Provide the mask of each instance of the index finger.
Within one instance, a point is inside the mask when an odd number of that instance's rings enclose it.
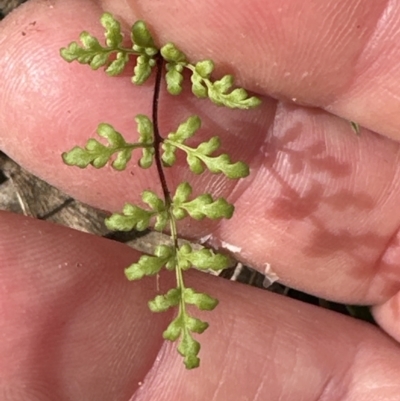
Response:
[[[212,57],[222,70],[232,71],[238,76],[240,84],[254,91],[301,104],[319,107],[387,136],[399,139],[400,109],[400,4],[395,1],[380,1],[362,2],[355,0],[302,1],[258,0],[241,1],[219,0],[211,2],[191,2],[189,9],[186,2],[179,0],[165,2],[139,1],[132,0],[122,3],[106,0],[101,2],[103,7],[128,21],[139,18],[148,21],[161,43],[172,40],[190,56],[196,59]]]

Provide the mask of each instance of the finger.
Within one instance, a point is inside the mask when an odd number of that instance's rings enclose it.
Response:
[[[136,400],[173,399],[213,400],[240,399],[284,399],[290,401],[317,399],[366,400],[397,400],[400,388],[400,347],[374,327],[337,314],[268,293],[198,273],[190,276],[187,284],[219,296],[220,304],[214,312],[198,314],[210,322],[210,328],[200,337],[202,344],[200,369],[189,372],[185,370],[173,344],[161,344],[161,334],[171,316],[167,313],[150,315],[145,302],[154,295],[156,286],[155,277],[136,283],[128,283],[122,273],[122,268],[137,258],[137,253],[120,244],[43,222],[2,212],[0,216],[0,258],[2,338],[0,345],[0,393],[4,400],[24,399],[47,400],[89,399],[123,401],[132,396]],[[164,274],[159,280],[163,292],[172,285]]]
[[[101,71],[95,72],[76,63],[69,65],[59,57],[59,49],[69,43],[84,28],[101,38],[103,30],[99,24],[101,9],[91,2],[77,2],[76,7],[83,6],[84,11],[78,19],[72,7],[65,7],[67,3],[59,2],[51,9],[44,3],[30,3],[20,11],[17,28],[13,23],[11,17],[3,27],[4,32],[9,32],[2,48],[6,57],[1,57],[0,70],[7,85],[1,95],[1,102],[8,111],[0,124],[2,129],[1,146],[11,156],[22,163],[25,167],[89,203],[104,208],[119,209],[126,199],[126,189],[132,185],[142,188],[150,182],[157,182],[157,173],[153,170],[143,171],[137,167],[138,156],[134,155],[132,168],[118,174],[114,171],[92,171],[91,179],[85,170],[71,169],[61,163],[60,154],[79,143],[83,146],[89,135],[95,136],[95,129],[101,121],[109,121],[131,141],[137,138],[134,119],[136,114],[151,114],[153,83],[139,87],[132,86],[129,75],[112,80]],[[248,112],[227,110],[220,108],[217,114],[210,112],[216,108],[206,102],[199,102],[191,96],[162,98],[160,102],[160,123],[163,133],[172,131],[190,115],[199,114],[203,118],[202,131],[204,137],[220,134],[226,138],[225,148],[229,145],[233,159],[250,159],[263,141],[262,130],[272,122],[275,102],[268,99],[260,111]],[[180,180],[193,175],[185,170],[178,170],[180,175],[169,174],[172,188]],[[235,183],[227,184],[220,176],[214,185],[234,189]],[[254,139],[249,143],[243,131],[251,127]],[[28,117],[15,126],[14,112]],[[202,186],[208,185],[210,174],[199,177]],[[99,201],[99,192],[103,198],[114,201],[108,206]],[[129,199],[136,202],[140,197],[131,193]],[[116,179],[124,185],[108,185]],[[15,54],[17,50],[26,56],[22,59]],[[92,22],[88,24],[83,15],[88,15]],[[63,183],[59,182],[60,174],[64,176]],[[107,184],[101,187],[97,187],[101,181]],[[25,136],[23,147],[20,135]],[[18,71],[19,79],[13,79]]]
[[[243,113],[215,108],[206,103],[184,98],[168,100],[169,108],[161,113],[166,131],[193,110],[205,119],[204,135],[208,137],[220,131],[226,150],[250,163],[253,174],[237,186],[217,178],[212,180],[208,174],[192,181],[199,192],[213,189],[216,195],[225,195],[237,206],[234,220],[219,225],[195,224],[182,227],[182,233],[193,237],[213,233],[212,244],[235,250],[237,257],[262,271],[269,262],[283,282],[323,297],[351,303],[382,303],[399,290],[398,252],[397,237],[399,219],[393,212],[399,203],[398,176],[398,145],[364,130],[360,139],[350,132],[347,122],[316,110],[280,104],[276,110],[274,102],[266,98],[262,109]],[[132,132],[132,115],[144,112],[151,100],[152,85],[132,90],[128,77],[112,79],[81,66],[64,64],[57,55],[58,49],[76,37],[76,33],[85,28],[101,36],[97,21],[101,10],[86,2],[82,20],[59,2],[52,10],[42,3],[36,5],[35,24],[24,37],[20,27],[29,27],[33,13],[20,14],[17,26],[9,22],[8,59],[1,67],[8,78],[4,82],[24,82],[24,97],[19,96],[13,85],[7,86],[1,101],[14,112],[6,113],[2,123],[4,148],[30,169],[85,201],[108,210],[119,210],[125,201],[137,201],[142,190],[157,179],[154,171],[142,172],[135,166],[123,173],[73,169],[62,166],[60,156],[62,151],[84,141],[100,121],[110,121],[122,132]],[[182,168],[169,177],[172,187],[190,174]],[[9,56],[17,49],[30,56],[24,65],[18,57]],[[15,112],[22,116],[32,116],[32,104],[36,104],[33,118],[13,118]],[[44,98],[37,94],[43,88],[49,88]],[[11,79],[16,72],[27,79]],[[60,31],[61,20],[67,27]]]
[[[2,212],[0,220],[0,272],[2,287],[0,294],[2,338],[0,345],[0,399],[5,400],[25,399],[38,401],[75,399],[118,400],[127,400],[150,368],[162,343],[161,332],[169,318],[168,313],[152,316],[146,302],[155,292],[155,282],[144,280],[139,285],[129,283],[124,279],[123,268],[138,258],[138,253],[117,243],[106,244],[103,240],[69,231],[57,226]]]
[[[400,293],[398,292],[383,303],[372,308],[372,312],[376,322],[390,335],[398,341],[400,342],[400,330],[399,326],[400,316]]]
[[[188,9],[186,3],[178,0],[165,2],[140,1],[118,2],[104,0],[100,3],[107,10],[115,12],[129,23],[136,18],[144,19],[150,23],[161,43],[172,40],[193,59],[212,57],[218,65],[224,65],[227,70],[233,71],[239,76],[241,84],[250,89],[303,104],[321,107],[340,116],[357,122],[369,129],[399,140],[400,110],[399,68],[400,50],[400,6],[397,2],[383,1],[365,3],[354,0],[333,0],[322,2],[310,0],[300,2],[293,0],[283,3],[278,0],[250,0],[243,9],[243,3],[220,0],[212,2],[197,2]]]

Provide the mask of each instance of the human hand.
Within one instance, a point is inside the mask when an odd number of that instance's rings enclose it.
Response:
[[[400,117],[397,59],[400,48],[396,26],[398,10],[377,2],[367,5],[345,0],[330,3],[253,1],[244,6],[221,1],[184,4],[179,2],[97,2],[128,24],[140,17],[148,22],[159,42],[174,41],[193,59],[212,58],[223,71],[234,71],[243,86],[264,95],[262,108],[250,112],[228,111],[189,97],[164,101],[161,124],[166,130],[196,111],[204,120],[204,135],[220,133],[227,151],[251,164],[252,175],[238,185],[223,183],[217,178],[189,178],[201,189],[206,187],[226,196],[237,206],[234,219],[218,224],[182,226],[183,234],[199,237],[212,232],[212,245],[230,244],[242,250],[234,256],[262,271],[268,261],[284,283],[334,301],[375,305],[374,314],[383,329],[400,341],[399,319],[398,214],[394,212],[399,202],[397,128]],[[131,284],[124,279],[122,269],[138,257],[138,253],[118,244],[34,220],[2,213],[0,227],[2,340],[0,344],[1,399],[58,400],[127,400],[136,391],[136,400],[204,399],[365,400],[397,400],[400,393],[400,346],[376,327],[278,296],[195,273],[189,279],[221,300],[217,310],[204,316],[212,327],[202,335],[201,368],[186,372],[173,344],[163,343],[161,335],[171,315],[149,313],[146,302],[156,292],[153,279]],[[147,113],[153,86],[132,87],[129,77],[111,78],[78,65],[67,65],[58,55],[58,51],[85,29],[101,36],[98,20],[102,10],[94,1],[47,2],[31,1],[0,25],[0,72],[3,87],[0,96],[0,110],[6,110],[0,121],[0,148],[25,167],[83,201],[108,210],[119,210],[124,200],[137,200],[139,192],[156,180],[154,172],[131,169],[123,173],[68,168],[61,163],[60,154],[76,144],[83,144],[102,120],[112,123],[121,133],[133,132],[135,113]],[[353,120],[375,132],[363,129],[359,138],[352,132],[348,122],[333,114]],[[183,171],[169,179],[175,183],[189,172]],[[171,279],[162,275],[162,286]]]

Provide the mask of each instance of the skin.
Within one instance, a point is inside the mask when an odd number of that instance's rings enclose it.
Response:
[[[240,85],[257,92],[264,100],[261,108],[248,112],[224,110],[194,98],[188,93],[161,103],[160,123],[166,133],[194,112],[203,118],[203,136],[220,135],[226,151],[250,164],[253,174],[238,185],[210,175],[194,177],[182,167],[169,176],[171,186],[187,177],[199,192],[205,190],[225,196],[237,206],[233,220],[216,223],[182,223],[181,232],[196,239],[211,233],[210,245],[232,244],[240,250],[234,256],[263,272],[268,262],[284,283],[324,298],[345,303],[372,305],[378,328],[331,312],[259,290],[195,273],[188,273],[188,285],[218,296],[221,305],[212,313],[200,314],[212,327],[201,336],[201,369],[185,371],[173,345],[162,341],[161,333],[173,315],[149,313],[146,302],[157,293],[153,278],[130,284],[123,276],[123,269],[140,255],[122,245],[35,220],[2,212],[0,216],[0,302],[2,337],[0,344],[0,395],[2,400],[168,400],[172,399],[328,401],[399,400],[400,388],[400,329],[399,206],[400,46],[400,5],[394,1],[359,2],[355,0],[315,1],[279,1],[251,0],[244,3],[221,0],[207,2],[157,1],[31,1],[6,18],[0,25],[0,110],[0,148],[29,170],[81,200],[109,211],[119,210],[125,201],[138,201],[140,192],[157,179],[154,171],[141,171],[135,166],[122,173],[68,168],[61,163],[60,153],[92,136],[98,123],[106,120],[127,136],[135,135],[134,114],[150,112],[152,83],[133,88],[128,75],[111,79],[82,65],[65,63],[58,55],[59,48],[73,41],[84,28],[99,37],[103,33],[98,21],[103,9],[111,12],[128,26],[136,19],[146,19],[158,43],[173,41],[192,59],[213,58],[218,75],[233,71]],[[357,121],[362,127],[361,136],[354,135],[347,120]],[[161,291],[174,285],[169,276],[160,276]]]

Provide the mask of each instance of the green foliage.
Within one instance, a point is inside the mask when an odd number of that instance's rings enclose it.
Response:
[[[226,256],[222,254],[218,253],[214,253],[212,250],[205,248],[198,250],[193,250],[189,244],[185,244],[179,248],[178,254],[180,266],[182,270],[186,270],[192,267],[194,267],[200,270],[206,270],[210,269],[218,271],[229,267],[230,263],[230,259]]]
[[[60,49],[60,54],[67,62],[77,61],[82,64],[89,64],[91,68],[95,70],[101,67],[105,66],[107,75],[114,76],[120,74],[124,69],[129,59],[129,54],[136,54],[131,50],[122,47],[123,37],[120,25],[109,13],[104,13],[100,20],[102,25],[105,29],[105,46],[101,45],[97,38],[96,38],[86,31],[81,33],[80,38],[82,46],[75,42],[71,42],[68,47]]]
[[[149,207],[148,209],[144,209],[138,206],[127,203],[123,208],[122,213],[113,213],[110,217],[106,218],[105,223],[110,230],[119,231],[130,231],[134,229],[138,231],[143,231],[149,228],[152,218],[155,218],[155,229],[159,231],[164,230],[169,220],[168,211],[164,201],[159,198],[155,193],[149,190],[147,190],[142,192],[142,199]]]
[[[186,68],[191,71],[192,92],[199,98],[208,98],[214,103],[219,106],[224,106],[230,108],[251,109],[259,106],[261,102],[259,99],[253,96],[249,97],[245,89],[241,88],[234,89],[234,79],[232,75],[225,75],[222,79],[212,82],[211,75],[214,70],[214,63],[210,60],[205,60],[192,64],[188,62],[185,54],[181,51],[172,43],[168,43],[159,50],[166,63],[167,72],[166,77],[167,89],[170,94],[175,95],[180,94],[183,89],[182,85],[183,79],[183,69]]]
[[[130,143],[126,142],[122,135],[114,129],[111,125],[104,123],[99,124],[97,131],[98,135],[106,139],[109,146],[104,145],[94,138],[90,138],[87,142],[85,148],[76,146],[69,151],[62,154],[63,161],[68,165],[86,168],[89,164],[96,168],[102,168],[116,155],[110,166],[117,170],[124,170],[131,158],[133,149],[142,148],[142,157],[139,162],[142,168],[147,168],[152,165],[154,154],[154,140],[152,123],[145,115],[137,115],[136,120],[138,124],[139,142],[135,143]]]
[[[160,133],[157,113],[158,94],[156,90],[152,113],[154,121],[141,114],[135,116],[139,141],[130,143],[109,124],[103,123],[98,126],[97,134],[106,140],[107,145],[93,138],[89,139],[84,148],[76,146],[61,156],[67,165],[84,168],[90,165],[99,169],[110,163],[112,168],[123,171],[131,160],[133,150],[141,149],[141,157],[138,164],[140,168],[150,168],[154,165],[160,181],[163,199],[151,190],[142,191],[143,206],[126,203],[121,212],[113,214],[104,221],[109,229],[123,231],[137,230],[142,231],[153,225],[156,230],[162,231],[168,228],[171,234],[171,245],[158,245],[153,255],[144,255],[124,270],[128,280],[138,280],[144,277],[158,275],[162,269],[175,272],[176,287],[156,296],[149,303],[150,311],[161,312],[178,307],[178,313],[163,333],[163,337],[171,341],[179,341],[177,349],[184,359],[185,367],[191,369],[199,366],[200,343],[192,336],[207,329],[208,323],[190,315],[187,306],[196,306],[199,310],[212,311],[219,302],[209,295],[185,287],[183,273],[190,268],[201,270],[222,270],[230,265],[228,257],[208,249],[194,250],[188,243],[178,247],[177,221],[189,217],[197,220],[231,218],[234,212],[234,206],[221,197],[216,199],[209,193],[204,193],[192,198],[192,188],[188,182],[180,183],[172,197],[164,173],[164,167],[174,166],[177,149],[185,153],[188,166],[193,173],[200,174],[207,170],[213,173],[221,173],[231,179],[243,178],[249,174],[249,168],[243,161],[233,162],[227,153],[216,153],[221,147],[219,136],[215,136],[193,148],[189,142],[201,127],[200,116],[192,115],[164,138]],[[68,62],[76,61],[82,64],[88,64],[93,70],[105,66],[105,72],[111,76],[121,74],[132,56],[137,57],[131,79],[134,84],[143,84],[151,76],[153,69],[165,66],[165,79],[168,92],[173,95],[178,95],[183,91],[184,69],[191,74],[192,92],[199,98],[207,98],[219,106],[247,109],[259,106],[260,100],[250,95],[242,88],[235,88],[233,76],[227,75],[218,80],[211,79],[216,67],[211,60],[205,60],[192,64],[178,47],[170,42],[158,49],[149,30],[143,21],[137,21],[131,28],[131,47],[124,46],[124,39],[119,22],[109,13],[104,13],[100,21],[104,28],[105,44],[100,44],[99,40],[87,32],[80,33],[80,44],[73,42],[61,50],[61,56]],[[157,74],[155,89],[159,87],[159,75]]]
[[[135,84],[140,85],[147,81],[151,74],[153,68],[156,64],[155,57],[158,52],[150,32],[143,21],[138,21],[132,26],[131,35],[131,39],[133,43],[133,50],[139,54],[134,69],[134,74],[131,81]]]
[[[204,98],[208,97],[212,102],[219,106],[224,106],[230,108],[251,109],[259,106],[261,102],[259,99],[254,96],[250,97],[245,89],[241,88],[233,89],[234,85],[234,79],[232,75],[225,75],[222,79],[212,82],[209,77],[213,69],[213,64],[208,60],[195,64],[197,65],[188,67],[194,72],[191,77],[192,85],[192,90],[195,95],[200,98]]]
[[[129,280],[136,280],[146,276],[157,274],[164,265],[167,270],[174,270],[178,265],[180,269],[187,270],[193,267],[200,270],[221,270],[227,268],[230,263],[230,259],[226,256],[222,254],[213,252],[212,250],[204,248],[199,250],[193,250],[189,244],[183,244],[177,251],[173,246],[159,245],[155,251],[154,256],[143,255],[138,262],[131,265],[125,270],[125,272]]]
[[[148,168],[152,165],[154,158],[155,151],[154,146],[154,135],[153,124],[147,116],[143,115],[138,115],[134,118],[137,123],[137,130],[139,134],[139,144],[142,144],[142,156],[139,162],[141,168]]]
[[[67,165],[85,168],[90,164],[96,168],[104,167],[111,159],[114,154],[118,155],[112,163],[112,167],[117,170],[123,170],[131,158],[132,150],[141,145],[127,143],[119,132],[118,132],[109,124],[102,123],[98,127],[97,131],[98,135],[108,140],[108,146],[104,145],[94,138],[90,138],[87,142],[85,148],[83,148],[76,146],[69,151],[62,154],[63,160]]]
[[[175,250],[172,246],[160,245],[155,249],[155,256],[151,256],[145,255],[141,256],[138,262],[132,264],[124,270],[126,275],[129,280],[136,280],[140,279],[145,276],[149,276],[157,274],[161,269],[164,265],[165,266],[170,269],[174,268],[175,258]]]
[[[199,342],[195,340],[191,334],[191,332],[202,334],[208,327],[208,323],[204,322],[199,319],[191,317],[187,312],[183,313],[181,312],[169,325],[163,334],[164,338],[171,341],[175,341],[180,338],[181,339],[177,349],[180,354],[184,357],[184,363],[187,369],[192,369],[199,366],[200,360],[197,356],[200,350],[200,346]]]
[[[195,305],[199,310],[210,311],[214,309],[218,304],[218,300],[204,293],[200,293],[190,288],[186,288],[183,295],[184,301],[188,304]]]
[[[133,45],[133,49],[138,52],[142,54],[146,54],[151,57],[157,55],[158,51],[151,34],[146,25],[143,21],[139,20],[134,23],[131,30],[131,38]]]
[[[183,79],[182,68],[178,65],[168,63],[166,66],[167,71],[166,75],[167,89],[170,94],[175,95],[179,95],[182,91],[183,87],[182,86]]]
[[[172,43],[168,43],[162,47],[160,51],[162,56],[167,63],[179,64],[183,67],[187,65],[187,61],[186,57],[183,52],[182,52]]]
[[[201,121],[198,116],[192,116],[179,126],[177,131],[169,134],[164,140],[162,147],[164,151],[162,158],[165,166],[171,166],[176,162],[176,157],[175,153],[178,148],[187,154],[187,159],[188,165],[191,171],[196,174],[200,174],[204,172],[206,168],[211,172],[217,174],[222,173],[231,179],[243,178],[249,175],[249,169],[247,165],[241,161],[233,163],[228,154],[221,154],[217,156],[213,156],[214,152],[220,148],[220,141],[219,137],[212,137],[209,141],[201,143],[197,148],[190,147],[186,144],[186,140],[193,136],[200,127]]]
[[[194,115],[188,118],[185,122],[181,123],[176,131],[169,134],[167,139],[164,140],[162,146],[163,151],[162,158],[164,165],[168,167],[173,166],[176,160],[176,151],[177,147],[175,143],[182,145],[185,141],[187,139],[193,136],[198,129],[199,129],[201,125],[201,121],[199,117]]]
[[[169,290],[166,294],[158,295],[152,300],[148,302],[149,307],[152,312],[162,312],[166,311],[172,307],[174,307],[178,305],[181,299],[181,292],[178,288],[174,288]]]
[[[182,85],[183,79],[183,69],[187,64],[186,56],[172,43],[168,43],[162,47],[160,51],[162,56],[167,63],[166,64],[167,73],[165,77],[166,78],[167,88],[168,92],[173,95],[179,95],[183,89]]]
[[[105,224],[110,230],[119,231],[130,231],[134,229],[140,231],[144,231],[149,227],[151,218],[153,217],[153,213],[138,206],[127,203],[124,207],[121,213],[115,213],[105,220]]]
[[[234,210],[234,206],[226,201],[224,198],[218,198],[215,202],[210,194],[202,194],[192,200],[188,200],[192,192],[192,188],[189,183],[185,182],[179,185],[173,198],[172,207],[172,215],[178,220],[185,218],[188,215],[197,220],[201,220],[206,217],[212,219],[224,218],[229,219],[232,217]]]

